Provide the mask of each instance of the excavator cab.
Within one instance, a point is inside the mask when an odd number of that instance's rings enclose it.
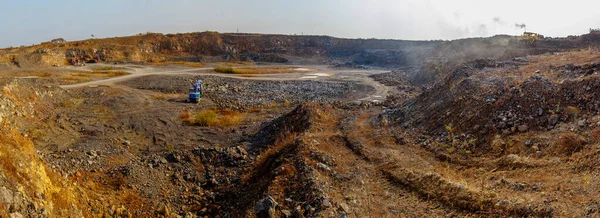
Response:
[[[195,84],[194,87],[189,89],[189,102],[195,103],[199,102],[198,101],[201,97],[203,93],[203,82],[202,80],[198,80]]]

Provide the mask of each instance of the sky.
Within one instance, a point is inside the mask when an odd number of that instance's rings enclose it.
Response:
[[[0,0],[2,11],[0,15],[0,47],[30,45],[60,37],[70,41],[90,38],[92,34],[98,38],[132,35],[149,32],[176,33],[206,31],[258,33],[321,35],[349,38],[378,38],[416,40],[453,39],[473,37],[485,37],[500,34],[519,35],[525,30],[515,24],[525,24],[528,31],[538,32],[546,36],[557,37],[587,33],[590,28],[600,28],[600,0],[545,1],[535,0],[328,0],[111,0],[93,1],[71,0]]]

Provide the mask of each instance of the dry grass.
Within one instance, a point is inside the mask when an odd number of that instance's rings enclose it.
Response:
[[[211,110],[203,110],[203,111],[196,112],[198,113],[193,117],[193,121],[189,123],[191,123],[202,126],[212,126],[216,124],[217,122],[217,114],[215,111]]]
[[[518,69],[508,68],[503,68],[487,69],[489,73],[476,74],[474,77],[482,80],[495,77],[499,78],[510,79],[510,83],[505,84],[509,86],[519,84],[531,77],[537,75],[542,76],[554,82],[560,83],[565,78],[561,78],[561,74],[557,73],[556,68],[570,64],[579,65],[589,64],[600,60],[600,51],[596,49],[582,49],[584,50],[567,51],[562,53],[558,53],[534,56],[528,56],[528,61]]]
[[[276,74],[291,73],[295,72],[292,68],[286,67],[280,67],[258,68],[253,67],[249,68],[236,68],[228,66],[217,66],[213,68],[215,72],[231,74],[240,74],[244,75],[261,74]]]
[[[208,109],[199,111],[192,114],[187,110],[178,117],[186,123],[193,125],[204,126],[230,126],[239,125],[244,122],[246,115],[245,113],[225,109],[225,110]]]
[[[42,78],[49,78],[54,76],[54,75],[48,72],[39,72],[41,73],[36,73],[32,76],[34,76]]]
[[[198,62],[193,62],[179,61],[175,62],[171,61],[168,61],[164,62],[154,62],[150,63],[151,65],[156,66],[176,65],[179,65],[189,67],[204,67],[205,65],[204,63]]]
[[[160,94],[156,94],[158,95],[153,95],[153,98],[156,100],[167,100],[167,96]]]
[[[584,49],[576,51],[572,51],[547,55],[529,57],[530,63],[520,68],[517,73],[523,78],[527,78],[535,74],[536,71],[540,70],[540,73],[548,78],[555,79],[556,75],[552,72],[551,67],[555,67],[562,66],[569,64],[581,65],[585,64],[589,64],[598,61],[600,58],[600,52],[596,49]]]
[[[218,62],[217,65],[220,66],[231,66],[229,67],[238,66],[252,66],[256,64],[252,62]]]
[[[214,67],[214,71],[222,73],[237,74],[243,74],[241,70],[231,67],[219,66],[215,66],[217,67]]]
[[[87,82],[92,80],[91,78],[87,77],[80,76],[66,75],[68,76],[63,76],[62,79],[67,80],[69,82]]]
[[[267,163],[274,161],[277,157],[281,155],[282,152],[285,147],[292,144],[296,139],[298,135],[292,132],[287,131],[281,134],[280,134],[275,143],[260,153],[260,154],[257,158],[252,167],[248,168],[248,170],[242,178],[242,183],[246,183],[255,182],[256,177],[260,177],[259,172],[263,171],[266,166],[271,165]],[[295,168],[294,171],[295,174]]]
[[[83,71],[79,72],[71,73],[71,75],[76,76],[80,76],[84,77],[89,76],[96,76],[109,77],[113,77],[126,75],[130,74],[128,72],[120,70],[114,71],[99,71],[93,70],[95,71]]]
[[[103,67],[99,67],[91,69],[94,71],[107,71],[118,70],[122,70],[126,68],[120,67],[105,66]]]
[[[58,78],[66,80],[66,81],[71,83],[86,82],[91,81],[95,78],[117,77],[118,76],[128,75],[129,73],[124,71],[118,70],[116,71],[83,71],[73,72],[66,74],[64,74],[57,76]],[[48,77],[54,77],[54,75],[48,75]]]

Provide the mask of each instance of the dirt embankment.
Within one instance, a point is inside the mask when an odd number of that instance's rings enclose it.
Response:
[[[410,79],[414,84],[423,85],[430,85],[439,80],[443,79],[446,75],[451,74],[453,70],[464,63],[479,59],[492,59],[501,61],[505,61],[512,58],[566,51],[572,49],[585,49],[591,46],[594,47],[600,43],[600,33],[593,32],[582,36],[563,38],[550,38],[532,43],[529,42],[519,41],[517,37],[502,35],[486,38],[482,38],[462,39],[436,44],[432,51],[422,58],[418,59],[423,62],[412,72]]]
[[[471,152],[480,151],[489,151],[491,143],[497,135],[517,135],[528,132],[543,132],[561,128],[562,124],[571,125],[571,128],[584,130],[598,125],[598,111],[600,107],[600,98],[597,94],[600,89],[598,85],[600,68],[596,62],[591,61],[598,57],[598,50],[587,50],[515,59],[509,61],[479,60],[462,65],[434,86],[423,91],[421,95],[384,113],[384,117],[396,125],[406,127],[417,127],[429,135],[445,143],[454,144],[454,138],[462,143],[461,148]]]
[[[48,165],[41,157],[38,148],[34,146],[31,138],[39,136],[38,128],[54,125],[55,112],[53,108],[58,104],[57,99],[65,93],[61,89],[39,87],[37,81],[33,80],[12,80],[2,85],[2,91],[0,95],[0,216],[5,217],[37,216],[50,217],[80,216],[89,215],[92,208],[99,205],[88,201],[87,193],[63,177],[61,172]]]

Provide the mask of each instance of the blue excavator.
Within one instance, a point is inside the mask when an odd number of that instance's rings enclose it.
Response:
[[[202,80],[198,80],[195,84],[194,87],[189,89],[189,102],[196,103],[197,103],[200,98],[202,97],[203,91],[203,82]]]

